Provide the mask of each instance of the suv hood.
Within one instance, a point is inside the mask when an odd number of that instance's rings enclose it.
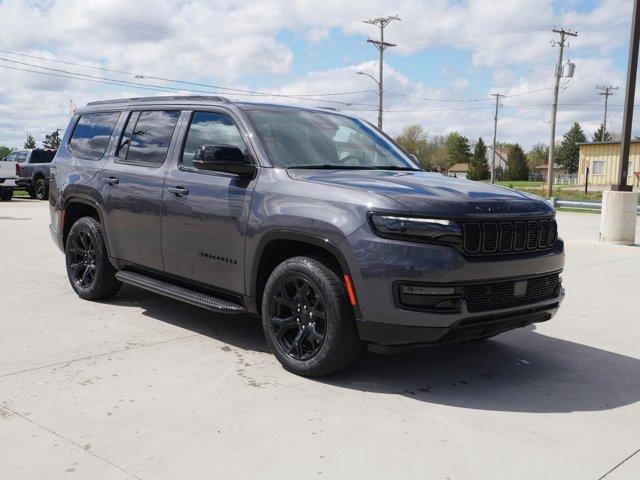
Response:
[[[492,217],[500,216],[512,218],[522,216],[552,214],[554,210],[548,203],[540,198],[518,191],[485,183],[448,177],[440,174],[418,171],[350,170],[314,170],[288,169],[289,176],[295,180],[326,184],[384,195],[402,204],[414,215],[430,215],[443,218]]]

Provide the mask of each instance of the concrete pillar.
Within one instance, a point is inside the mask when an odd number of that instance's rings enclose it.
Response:
[[[636,223],[637,217],[638,192],[610,191],[604,191],[603,194],[600,235],[600,241],[613,244],[626,245],[635,245],[635,240]]]

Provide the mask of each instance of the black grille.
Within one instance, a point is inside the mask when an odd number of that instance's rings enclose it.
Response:
[[[557,225],[555,219],[543,219],[539,220],[488,222],[463,222],[463,251],[469,255],[487,255],[499,253],[514,253],[528,251],[539,251],[553,248],[557,239]]]
[[[549,275],[520,280],[470,285],[464,287],[464,297],[469,312],[479,312],[506,308],[530,304],[557,296],[560,288],[560,280],[559,273]]]

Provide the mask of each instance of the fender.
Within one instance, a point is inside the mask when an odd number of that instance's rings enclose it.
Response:
[[[249,284],[247,290],[249,297],[255,298],[256,294],[259,268],[263,253],[267,245],[274,240],[286,240],[299,241],[317,246],[327,250],[336,258],[342,270],[345,274],[349,274],[349,270],[348,265],[344,256],[338,247],[328,239],[310,234],[291,230],[280,229],[270,231],[262,236],[254,255],[249,277]]]
[[[64,212],[70,203],[80,203],[88,205],[95,209],[98,213],[99,218],[103,228],[107,228],[104,221],[105,215],[103,207],[91,197],[82,193],[75,192],[62,201],[62,209]],[[108,255],[111,259],[110,249],[108,241],[108,237],[105,232],[104,239]]]

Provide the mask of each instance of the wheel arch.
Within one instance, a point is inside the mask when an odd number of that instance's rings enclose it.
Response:
[[[84,197],[76,196],[66,199],[63,206],[62,239],[64,248],[71,226],[80,218],[87,216],[94,218],[104,227],[103,214],[102,210],[98,204],[92,200]],[[105,236],[105,243],[107,247],[107,252],[109,252],[109,247]]]
[[[297,256],[316,256],[321,255],[330,260],[328,267],[332,269],[342,281],[343,275],[350,275],[348,264],[344,256],[338,247],[328,239],[306,233],[279,230],[268,233],[261,240],[256,251],[250,270],[248,290],[248,296],[254,299],[256,311],[259,312],[264,288],[268,277],[278,265],[287,259]]]

